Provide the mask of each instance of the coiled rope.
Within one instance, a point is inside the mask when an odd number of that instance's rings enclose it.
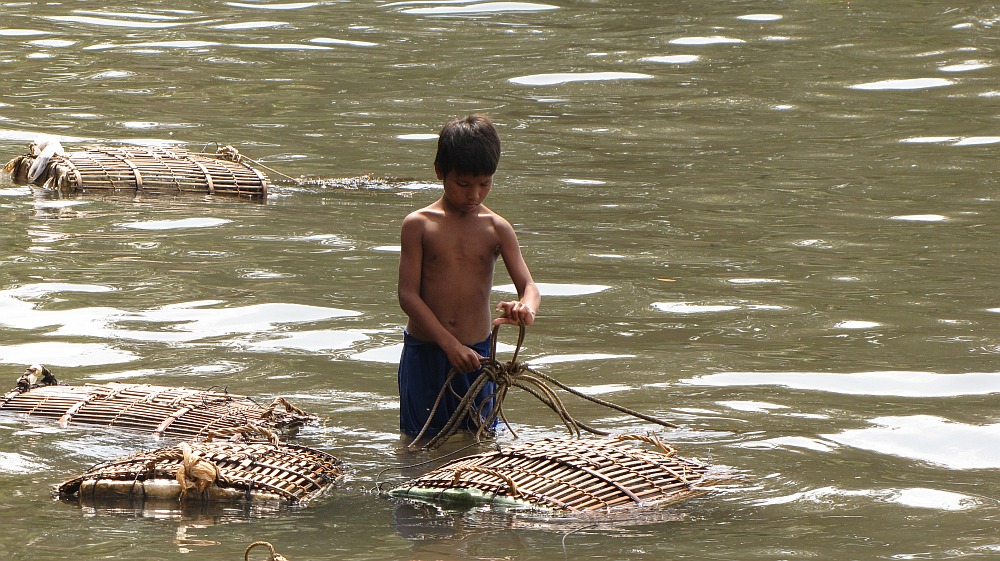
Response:
[[[503,403],[510,389],[519,388],[534,396],[554,412],[566,427],[572,436],[581,437],[583,431],[602,436],[609,434],[579,421],[572,416],[550,384],[588,401],[667,428],[677,428],[676,424],[585,394],[566,385],[550,376],[532,369],[525,364],[516,361],[525,337],[525,326],[521,324],[518,339],[512,358],[508,362],[502,363],[495,359],[499,325],[493,327],[490,358],[483,364],[481,371],[464,395],[459,395],[452,386],[453,379],[460,374],[455,368],[451,369],[422,429],[408,446],[410,450],[437,448],[465,426],[475,427],[474,438],[478,442],[499,417],[516,438],[516,434],[504,414]],[[448,393],[460,400],[456,409],[443,428],[421,447],[420,442],[427,433],[435,413]],[[477,407],[474,399],[488,382],[495,382],[496,390]],[[485,416],[483,411],[492,400],[494,407]]]
[[[276,552],[274,546],[270,543],[266,541],[257,541],[250,544],[245,551],[245,555],[244,557],[245,561],[249,561],[250,551],[256,547],[267,547],[270,551],[270,556],[267,561],[288,561],[286,557]]]

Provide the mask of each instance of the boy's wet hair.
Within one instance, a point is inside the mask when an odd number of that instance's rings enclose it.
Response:
[[[486,115],[474,114],[464,118],[457,118],[449,122],[442,128],[438,142],[437,154],[434,162],[438,170],[445,176],[451,172],[456,172],[474,175],[493,175],[496,171],[501,153],[500,141],[498,133],[491,120]]]

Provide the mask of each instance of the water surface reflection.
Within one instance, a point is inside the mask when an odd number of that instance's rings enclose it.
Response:
[[[62,197],[40,190],[0,183],[1,358],[12,382],[29,362],[52,364],[65,381],[126,380],[190,386],[215,385],[255,396],[287,395],[326,420],[301,432],[296,442],[333,451],[353,468],[344,486],[320,503],[287,513],[185,512],[163,508],[106,509],[52,502],[47,486],[105,459],[162,444],[112,431],[89,434],[14,418],[0,418],[1,556],[12,558],[238,559],[249,542],[266,538],[291,559],[746,559],[993,558],[997,551],[996,416],[998,321],[994,166],[997,9],[985,4],[813,2],[754,6],[727,2],[624,2],[179,2],[167,7],[105,2],[5,3],[0,45],[0,148],[10,158],[43,132],[72,147],[100,142],[201,147],[225,142],[289,177],[260,206],[209,198]],[[522,357],[567,384],[682,424],[664,437],[685,453],[747,476],[732,488],[635,520],[581,520],[414,508],[379,497],[373,487],[398,483],[440,456],[406,454],[399,441],[394,372],[403,317],[395,297],[400,219],[441,195],[431,166],[436,132],[447,116],[486,111],[500,124],[506,152],[488,205],[512,220],[544,299],[539,321],[529,329]],[[510,420],[523,439],[563,434],[550,413],[513,397]],[[646,432],[656,427],[574,401],[573,414],[615,432]],[[497,297],[510,295],[509,281],[498,266]],[[511,353],[515,330],[502,331],[500,353]]]

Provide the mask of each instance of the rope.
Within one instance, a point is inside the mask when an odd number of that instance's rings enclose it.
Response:
[[[266,412],[262,416],[263,418],[270,419],[274,418],[276,416],[274,412],[279,405],[284,407],[285,413],[292,413],[303,416],[311,417],[312,415],[288,402],[284,397],[277,397],[265,408]]]
[[[217,151],[213,153],[208,152],[208,144],[205,145],[202,153],[195,153],[195,155],[200,155],[218,158],[240,163],[244,160],[248,160],[258,166],[295,183],[300,185],[303,183],[301,179],[295,178],[287,175],[265,165],[260,161],[241,154],[234,147],[227,145],[222,147],[216,142]]]
[[[519,388],[535,397],[556,414],[572,436],[579,437],[585,432],[600,435],[608,434],[575,419],[570,413],[559,396],[549,384],[588,401],[667,428],[677,428],[676,424],[585,394],[562,383],[550,376],[539,372],[516,360],[525,338],[525,327],[522,323],[513,356],[510,361],[503,363],[496,360],[496,348],[499,325],[493,327],[490,358],[481,368],[481,373],[471,384],[465,395],[459,396],[452,386],[452,381],[460,374],[454,367],[450,370],[422,429],[408,446],[410,450],[436,448],[467,425],[475,427],[474,437],[478,443],[483,434],[499,419],[516,436],[503,411],[503,403],[510,388]],[[442,429],[422,446],[418,445],[427,433],[437,410],[448,393],[460,398],[455,411]],[[496,384],[496,390],[477,407],[474,399],[489,382]],[[484,409],[491,400],[495,402],[493,409],[484,416]]]
[[[361,488],[366,491],[380,496],[387,495],[387,492],[382,489],[382,484],[379,480],[383,474],[393,469],[412,469],[434,463],[438,463],[448,458],[462,453],[469,449],[480,445],[480,442],[474,442],[449,453],[423,461],[399,466],[392,466],[384,468],[377,473],[373,481],[373,486],[369,489]],[[495,450],[500,451],[499,445]]]
[[[256,547],[261,546],[267,547],[270,551],[269,561],[288,561],[285,557],[275,551],[274,547],[271,543],[264,541],[257,541],[250,544],[246,549],[244,557],[245,561],[249,561],[250,551]]]
[[[301,179],[292,177],[278,171],[262,163],[258,160],[253,159],[246,156],[242,156],[243,159],[248,160],[252,162],[258,166],[265,169],[274,174],[279,175],[286,179],[294,182],[300,186],[303,182]]]

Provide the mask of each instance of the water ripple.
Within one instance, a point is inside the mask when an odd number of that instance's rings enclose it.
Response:
[[[62,341],[54,341],[0,346],[0,362],[10,364],[21,364],[25,365],[37,363],[69,367],[102,365],[128,362],[138,359],[137,355],[133,353],[114,348],[109,345],[97,343],[74,343]]]
[[[834,326],[834,328],[841,329],[871,329],[882,325],[876,322],[861,320],[847,320],[838,322]]]
[[[165,220],[157,220],[126,223],[121,226],[127,228],[145,230],[165,230],[216,227],[231,222],[230,220],[214,218],[185,218],[187,219]]]
[[[232,7],[253,9],[272,10],[296,10],[320,6],[321,2],[280,3],[254,4],[232,2],[228,2],[225,4]]]
[[[105,27],[120,27],[150,29],[164,29],[182,26],[187,24],[183,22],[161,22],[139,21],[132,21],[86,16],[45,16],[45,19],[56,21],[74,23],[80,23]]]
[[[347,349],[360,342],[366,341],[370,337],[362,330],[313,330],[311,331],[300,331],[278,338],[261,341],[245,342],[237,340],[233,342],[251,351],[266,352],[288,350],[298,350],[312,353],[316,353]]]
[[[563,84],[573,82],[602,81],[648,79],[655,77],[647,74],[628,72],[590,72],[588,73],[549,73],[523,76],[510,79],[509,82],[520,85],[543,86]]]
[[[0,29],[0,37],[6,36],[7,37],[19,37],[43,35],[50,34],[46,31],[25,29]]]
[[[923,89],[948,86],[955,83],[951,80],[940,78],[916,78],[912,79],[905,79],[887,80],[851,85],[851,89],[868,90],[908,90]]]
[[[353,46],[362,47],[369,47],[378,46],[379,43],[363,41],[338,39],[334,38],[319,37],[308,40],[313,43],[322,44]]]
[[[963,138],[954,143],[955,146],[964,146],[988,144],[1000,143],[1000,136],[976,136],[974,137],[969,137]]]
[[[37,460],[29,456],[15,452],[0,452],[0,473],[11,474],[29,474],[46,472],[49,468],[45,463]]]
[[[943,374],[918,371],[874,371],[851,373],[796,372],[730,372],[710,374],[682,380],[682,383],[703,386],[780,386],[795,389],[857,395],[912,397],[950,397],[966,395],[983,395],[1000,393],[1000,372],[984,373]]]
[[[605,291],[612,287],[604,285],[571,284],[549,283],[536,283],[540,293],[544,296],[576,296],[593,294]],[[494,291],[509,293],[516,293],[516,289],[513,284],[507,284],[494,287]]]
[[[693,304],[689,302],[656,302],[652,304],[658,310],[671,313],[684,314],[710,313],[736,310],[740,307],[735,305],[709,304]]]
[[[781,20],[783,16],[776,14],[769,14],[761,13],[759,14],[749,14],[737,17],[737,19],[748,21],[767,22],[776,21]]]
[[[29,41],[29,44],[41,47],[54,48],[62,48],[71,46],[76,44],[78,41],[59,39],[41,39],[37,40]]]
[[[697,37],[683,37],[670,40],[669,43],[676,45],[682,45],[697,46],[719,44],[741,44],[747,42],[741,39],[722,36],[701,36]]]
[[[218,25],[213,27],[214,29],[227,30],[242,30],[268,28],[274,28],[288,26],[288,22],[274,21],[257,21],[253,22],[242,22]]]
[[[915,222],[940,222],[949,220],[945,216],[934,214],[920,214],[916,215],[898,215],[890,217],[891,220]]]
[[[525,2],[488,2],[467,4],[463,2],[399,2],[385,5],[384,7],[392,7],[409,5],[434,3],[439,4],[448,4],[433,7],[404,9],[401,13],[419,15],[461,15],[494,13],[527,12],[555,10],[560,8],[554,5]]]
[[[652,56],[641,58],[642,61],[673,64],[685,64],[700,60],[700,55],[665,55],[663,56]]]
[[[539,365],[596,360],[602,360],[624,358],[632,358],[636,355],[626,354],[588,353],[581,353],[577,354],[570,354],[552,355],[531,359],[530,364],[534,366]]]
[[[857,499],[873,499],[888,503],[893,503],[914,508],[953,511],[970,509],[979,505],[980,501],[967,495],[927,488],[873,489],[861,489],[851,490],[830,486],[757,501],[758,505],[788,504],[798,502],[820,503],[844,508]]]
[[[239,43],[230,45],[236,47],[252,49],[277,50],[328,50],[331,48],[317,45],[307,45],[292,43]]]
[[[930,415],[880,417],[870,420],[874,427],[844,431],[838,434],[822,435],[833,441],[853,447],[930,463],[952,469],[1000,469],[1000,449],[993,444],[1000,441],[1000,424],[982,425],[965,424]]]
[[[968,61],[962,63],[944,66],[938,69],[944,72],[963,72],[991,67],[991,64],[983,63],[976,61]]]
[[[279,303],[269,303],[230,307],[213,307],[222,303],[217,301],[197,301],[171,304],[150,310],[132,312],[110,307],[89,307],[56,311],[38,310],[33,303],[24,300],[43,297],[60,292],[109,292],[111,288],[89,285],[41,284],[20,287],[0,292],[0,325],[17,329],[37,329],[45,327],[56,327],[52,335],[70,336],[103,337],[108,339],[165,342],[191,342],[213,337],[268,332],[280,324],[306,323],[362,315],[357,311],[306,305]],[[149,323],[165,325],[163,330],[132,330],[121,327],[131,323]]]

